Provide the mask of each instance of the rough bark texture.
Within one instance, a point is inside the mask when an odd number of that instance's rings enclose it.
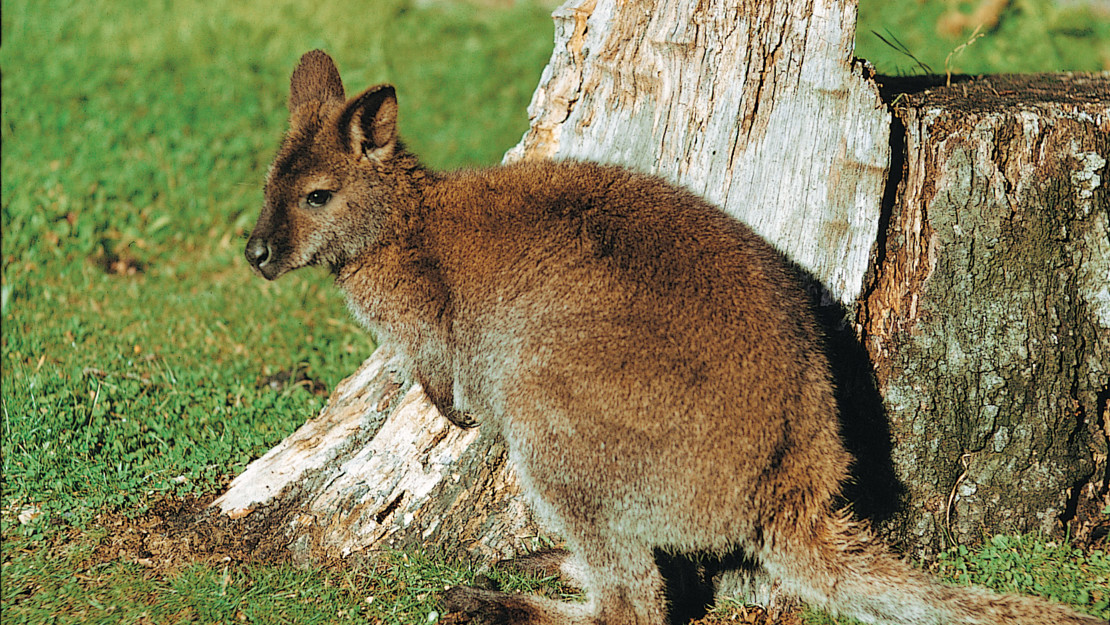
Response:
[[[904,163],[871,286],[858,305],[865,346],[875,367],[894,444],[892,459],[905,493],[900,509],[884,529],[905,544],[927,549],[952,540],[971,543],[992,532],[1059,531],[1061,523],[1105,500],[1107,484],[1107,401],[1110,396],[1110,196],[1106,184],[1110,154],[1110,77],[1104,76],[996,76],[900,96],[895,109],[904,129]]]

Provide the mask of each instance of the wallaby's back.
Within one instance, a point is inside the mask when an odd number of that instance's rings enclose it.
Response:
[[[784,504],[825,510],[845,474],[849,459],[839,443],[828,368],[804,292],[782,257],[747,228],[691,194],[650,177],[592,164],[547,162],[451,175],[430,187],[420,245],[450,289],[449,321],[456,381],[466,402],[461,408],[488,416],[498,428],[532,429],[543,440],[542,457],[529,460],[582,481],[577,495],[600,507],[610,500],[633,497],[652,503],[629,507],[621,521],[659,535],[649,539],[671,547],[725,550],[737,546],[764,511]],[[589,452],[595,449],[614,450],[602,465]]]

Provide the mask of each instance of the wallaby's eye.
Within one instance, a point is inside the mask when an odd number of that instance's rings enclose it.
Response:
[[[318,208],[323,206],[328,203],[332,196],[331,191],[321,190],[316,190],[307,194],[306,199],[306,203],[311,207]]]

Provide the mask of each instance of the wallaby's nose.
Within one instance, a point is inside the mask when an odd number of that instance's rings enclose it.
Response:
[[[253,268],[260,270],[271,260],[271,250],[268,243],[258,238],[251,238],[248,242],[245,252],[245,256]]]

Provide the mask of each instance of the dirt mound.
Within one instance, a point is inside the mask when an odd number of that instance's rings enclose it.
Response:
[[[215,497],[210,495],[202,498],[170,498],[157,501],[141,517],[117,513],[102,513],[96,519],[96,524],[106,530],[107,534],[94,551],[94,559],[100,562],[118,561],[131,562],[160,571],[172,570],[196,563],[230,562],[253,563],[282,563],[290,560],[286,530],[285,515],[275,511],[262,511],[235,520],[221,515],[207,506]]]

